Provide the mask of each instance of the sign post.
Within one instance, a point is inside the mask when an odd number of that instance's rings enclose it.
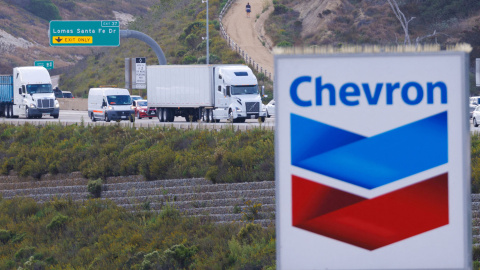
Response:
[[[50,21],[49,34],[50,46],[120,46],[120,26],[119,21]]]
[[[146,89],[146,57],[137,57],[135,58],[125,58],[125,88],[130,89],[139,89],[139,95],[141,95],[140,90],[142,89]]]
[[[275,151],[276,158],[277,246],[277,269],[471,269],[470,156],[469,118],[467,114],[468,80],[468,53],[455,51],[412,53],[361,53],[310,55],[275,55],[276,118]]]
[[[476,86],[479,87],[480,87],[480,58],[476,58],[476,68],[475,72],[476,76]]]
[[[54,61],[52,60],[43,60],[41,61],[36,61],[34,62],[34,66],[42,66],[46,68],[48,70],[50,70],[54,68]]]

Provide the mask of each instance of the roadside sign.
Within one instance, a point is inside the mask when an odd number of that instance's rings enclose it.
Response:
[[[443,51],[439,52],[405,53],[296,55],[275,55],[276,123],[275,145],[276,165],[277,267],[283,269],[471,269],[470,156],[469,118],[467,113],[468,83],[468,54],[464,52]]]
[[[36,61],[34,62],[34,66],[42,66],[46,68],[48,70],[50,70],[54,68],[54,61],[52,60],[43,60],[41,61]]]
[[[137,57],[135,58],[125,58],[125,88],[130,89],[146,89],[146,57]]]
[[[139,57],[135,58],[135,68],[136,84],[136,88],[139,89],[145,89],[146,87],[146,58],[144,57]]]
[[[120,26],[119,21],[50,21],[49,36],[50,46],[120,46]]]

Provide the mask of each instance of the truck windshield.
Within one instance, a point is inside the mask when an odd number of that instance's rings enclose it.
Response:
[[[131,105],[132,103],[132,101],[130,95],[111,95],[106,97],[109,105]]]
[[[44,93],[53,93],[53,90],[51,84],[30,84],[26,86],[27,90],[27,94]]]
[[[243,95],[258,94],[258,86],[256,85],[247,85],[245,86],[232,86],[231,89],[231,94],[234,95]]]

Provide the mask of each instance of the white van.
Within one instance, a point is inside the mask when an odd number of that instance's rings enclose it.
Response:
[[[129,120],[133,123],[135,119],[134,114],[134,109],[132,106],[132,100],[129,92],[127,89],[117,88],[92,88],[89,90],[88,101],[88,114],[90,119],[94,122],[97,120],[102,120],[109,122],[112,120]]]

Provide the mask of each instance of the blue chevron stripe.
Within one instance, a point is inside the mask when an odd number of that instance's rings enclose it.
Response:
[[[448,144],[447,111],[368,138],[319,122],[291,113],[291,151],[292,165],[321,174],[365,188],[372,189],[438,166],[448,162]]]

